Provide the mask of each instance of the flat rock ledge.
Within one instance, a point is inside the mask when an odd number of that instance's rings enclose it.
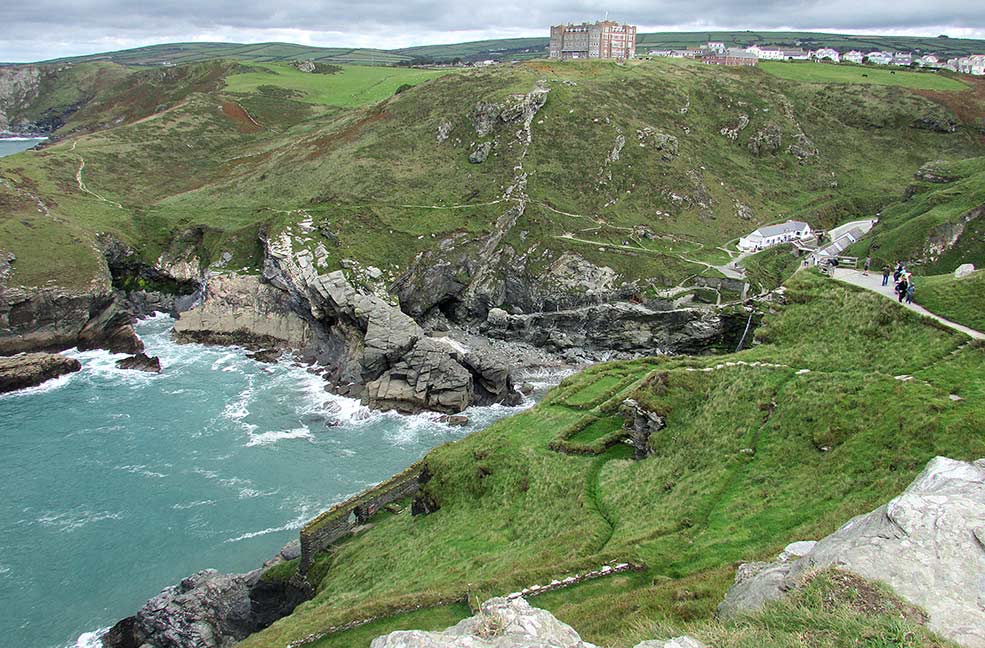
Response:
[[[81,369],[81,364],[78,360],[57,354],[45,353],[30,353],[13,356],[0,357],[0,394],[39,385],[51,379],[70,373],[76,372]]]
[[[972,463],[936,456],[902,494],[872,512],[855,517],[837,531],[816,543],[793,543],[773,563],[750,563],[739,567],[735,582],[718,609],[719,616],[732,617],[758,610],[768,601],[779,599],[814,571],[830,567],[841,569],[887,584],[902,598],[926,611],[929,617],[928,628],[966,648],[985,648],[985,466],[985,458]]]
[[[152,373],[160,373],[162,369],[160,361],[157,356],[150,357],[143,353],[139,353],[116,361],[116,367],[121,369],[142,371]]]
[[[524,599],[493,598],[483,603],[479,613],[442,632],[398,631],[376,638],[370,648],[598,648],[593,644],[583,641],[575,630],[546,611],[533,607]],[[705,648],[703,644],[689,637],[679,637],[671,640],[642,642],[635,648]]]

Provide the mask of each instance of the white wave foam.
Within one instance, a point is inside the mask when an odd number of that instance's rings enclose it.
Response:
[[[289,439],[312,438],[310,431],[305,425],[291,430],[271,431],[256,434],[248,432],[249,439],[245,445],[246,447],[263,446],[273,444],[280,440]]]
[[[130,473],[144,475],[142,476],[153,478],[163,478],[168,475],[161,473],[149,470],[147,465],[126,465],[124,466],[115,466],[114,469]]]
[[[60,376],[35,386],[22,389],[0,395],[0,401],[10,399],[28,396],[34,396],[57,390],[69,384],[76,377],[77,373],[73,373]]]
[[[233,543],[269,534],[300,529],[310,519],[309,506],[303,506],[299,515],[294,519],[280,526],[267,528],[257,531],[247,532],[235,537],[224,540],[224,543]]]
[[[107,627],[91,632],[87,632],[80,635],[74,644],[69,644],[69,647],[80,648],[102,648],[102,643],[101,638],[111,628]]]
[[[45,137],[40,137],[18,136],[10,136],[4,135],[0,132],[0,141],[45,141],[49,138]]]
[[[174,510],[187,510],[193,508],[204,506],[210,506],[216,504],[215,500],[202,500],[183,503],[174,504],[171,508]]]
[[[245,418],[250,414],[249,405],[254,395],[254,375],[247,375],[247,386],[241,391],[236,400],[229,403],[225,406],[222,416],[227,419],[233,421],[240,421]]]
[[[93,512],[86,509],[54,513],[46,513],[35,520],[43,526],[55,528],[62,532],[71,532],[93,523],[108,520],[121,520],[124,516],[119,512],[115,513],[107,511]]]

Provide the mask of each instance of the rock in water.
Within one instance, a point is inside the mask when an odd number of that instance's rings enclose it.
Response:
[[[954,277],[959,279],[972,274],[975,270],[975,266],[970,263],[966,263],[958,266],[954,272]]]
[[[559,621],[548,612],[533,607],[521,598],[510,600],[503,598],[493,598],[483,604],[479,613],[442,632],[398,631],[374,639],[370,648],[597,648],[592,644],[582,641],[578,634],[569,626]]]
[[[121,359],[115,363],[117,368],[129,370],[136,370],[154,373],[161,373],[161,365],[158,356],[150,357],[143,353],[138,354]]]
[[[81,363],[77,360],[56,354],[44,353],[32,353],[8,357],[0,357],[0,393],[8,392],[38,385],[46,381],[81,369]]]
[[[797,584],[808,572],[828,567],[844,569],[891,586],[899,596],[929,613],[928,627],[940,635],[968,648],[985,648],[985,462],[985,458],[972,463],[937,457],[929,462],[925,469],[903,493],[875,511],[856,517],[795,560],[743,565],[719,609],[719,616],[731,616],[760,609],[766,601],[778,599]]]
[[[102,639],[105,648],[136,648],[147,645],[156,648],[226,648],[258,629],[252,617],[249,593],[251,582],[257,578],[253,573],[245,575],[226,575],[213,570],[204,570],[181,581],[178,585],[167,588],[151,600],[133,616],[118,622]]]

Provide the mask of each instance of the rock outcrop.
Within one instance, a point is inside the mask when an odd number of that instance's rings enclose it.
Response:
[[[139,353],[119,360],[115,364],[117,368],[128,370],[136,370],[151,373],[161,373],[161,364],[158,356],[150,357],[143,353]]]
[[[107,278],[94,280],[88,287],[79,289],[0,287],[0,354],[11,354],[24,351],[59,350],[74,347],[81,349],[103,348],[116,353],[136,353],[143,350],[143,345],[132,328],[132,315],[126,307],[116,299]]]
[[[928,463],[925,469],[903,493],[878,509],[854,518],[833,534],[814,544],[803,544],[795,551],[774,563],[751,564],[740,567],[735,583],[718,609],[721,616],[730,616],[757,610],[767,601],[780,598],[810,572],[828,567],[840,568],[889,585],[900,596],[929,613],[928,627],[940,635],[968,648],[985,648],[985,495],[985,458],[972,463],[937,457]]]
[[[552,312],[544,312],[522,315],[497,314],[497,318],[488,320],[484,330],[490,337],[522,341],[560,353],[571,351],[591,357],[602,357],[607,354],[620,353],[631,355],[669,353],[701,353],[716,348],[735,347],[749,315],[744,312],[727,313],[715,309],[689,308],[658,310],[639,304],[620,302]]]
[[[197,342],[215,344],[236,344],[252,348],[305,348],[312,336],[308,323],[293,311],[289,293],[262,282],[258,276],[221,275],[210,278],[201,304],[180,315],[174,326],[175,336],[179,342]]]
[[[10,357],[0,356],[0,394],[41,384],[46,381],[81,369],[81,365],[78,360],[56,354],[44,353],[18,354]]]
[[[597,648],[592,644],[584,642],[571,627],[558,620],[548,612],[532,607],[522,598],[510,600],[503,598],[495,598],[483,603],[479,613],[442,632],[400,631],[374,639],[370,648],[579,648]]]
[[[370,648],[598,648],[593,644],[584,641],[574,629],[557,619],[547,611],[533,607],[524,598],[493,598],[482,604],[478,613],[441,632],[407,631],[398,631],[374,639]],[[644,641],[634,648],[705,648],[704,644],[690,637],[683,636],[663,641]]]

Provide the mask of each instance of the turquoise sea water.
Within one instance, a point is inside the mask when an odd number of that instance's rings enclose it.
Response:
[[[116,370],[114,355],[101,351],[68,353],[83,362],[83,371],[23,392],[0,397],[0,645],[22,648],[94,644],[94,632],[135,611],[145,600],[184,576],[209,566],[229,572],[253,569],[296,535],[301,524],[333,503],[406,467],[435,445],[452,440],[517,410],[497,407],[472,409],[469,428],[448,427],[427,416],[406,417],[370,412],[354,401],[325,393],[322,380],[286,361],[273,365],[259,364],[237,349],[171,343],[171,318],[159,315],[137,325],[149,354],[160,356],[164,371],[159,375]],[[336,428],[326,424],[335,418],[343,423]]]
[[[33,147],[46,140],[44,138],[18,138],[14,139],[0,138],[0,157],[10,155]]]

